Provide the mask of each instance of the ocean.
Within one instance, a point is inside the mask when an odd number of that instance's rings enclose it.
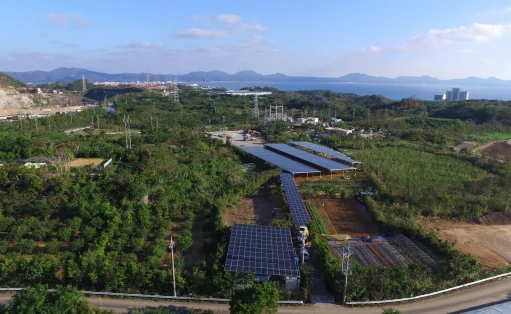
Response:
[[[413,96],[418,99],[427,100],[433,100],[435,94],[441,94],[456,87],[461,88],[462,91],[469,91],[469,99],[511,100],[511,86],[478,86],[474,85],[466,86],[428,85],[411,84],[401,85],[358,83],[326,82],[280,82],[248,81],[246,82],[196,82],[202,86],[207,86],[224,87],[230,89],[240,89],[244,87],[253,87],[257,86],[261,87],[265,86],[274,87],[284,91],[312,90],[316,90],[320,89],[343,93],[354,93],[360,95],[381,95],[394,100],[398,100]]]

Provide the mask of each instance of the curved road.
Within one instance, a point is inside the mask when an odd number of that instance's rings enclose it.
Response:
[[[511,278],[506,278],[471,288],[414,303],[406,304],[398,306],[385,306],[397,308],[405,314],[428,314],[455,313],[477,307],[481,307],[494,303],[499,303],[511,300]],[[125,299],[109,299],[93,297],[87,297],[88,301],[92,304],[107,309],[111,309],[118,313],[126,313],[131,309],[145,307],[157,307],[164,306],[174,310],[195,309],[209,309],[217,313],[229,313],[229,306],[225,304],[195,303],[158,301]],[[278,313],[287,314],[337,314],[341,313],[350,314],[382,314],[381,307],[351,308],[345,308],[338,305],[315,304],[312,305],[280,307]],[[11,294],[0,294],[0,304],[6,305],[11,297]]]

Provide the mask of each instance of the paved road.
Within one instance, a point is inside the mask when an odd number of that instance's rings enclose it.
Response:
[[[496,281],[483,285],[415,303],[402,305],[397,307],[405,314],[431,314],[456,313],[463,310],[498,302],[502,302],[511,300],[511,278]],[[138,300],[128,299],[109,299],[93,297],[87,299],[91,304],[105,308],[111,309],[118,313],[125,313],[133,308],[148,307],[155,307],[164,306],[174,310],[185,309],[208,309],[212,310],[216,313],[229,313],[227,304],[192,303]],[[337,305],[323,304],[312,305],[281,307],[278,313],[287,314],[367,314],[381,314],[381,308],[344,308]],[[7,304],[11,296],[8,294],[0,294],[0,304]]]

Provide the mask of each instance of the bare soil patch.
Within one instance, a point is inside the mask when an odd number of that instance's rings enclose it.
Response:
[[[429,217],[421,220],[421,222],[428,231],[436,231],[441,239],[456,243],[455,247],[461,251],[472,255],[483,265],[484,269],[495,269],[511,264],[511,225],[483,225],[464,220],[457,220],[445,218]]]
[[[479,218],[479,222],[482,224],[487,225],[509,225],[510,229],[511,227],[511,213],[492,212],[494,213],[492,213],[488,214]]]
[[[509,141],[497,141],[499,142],[495,142],[482,150],[483,153],[494,159],[501,160],[509,162],[511,162],[511,144],[509,144]]]
[[[469,151],[474,148],[477,144],[476,142],[472,142],[464,141],[452,147],[452,150],[456,152],[463,151]]]
[[[90,166],[91,164],[95,165],[92,167],[95,168],[99,167],[102,163],[106,161],[106,159],[98,158],[77,158],[67,164],[68,167],[83,167]]]
[[[274,217],[272,215],[272,210],[275,210],[276,214],[275,218],[285,218],[285,215],[281,209],[275,208],[271,200],[260,196],[255,197],[241,198],[239,201],[237,206],[233,206],[227,209],[224,218],[225,225],[229,227],[236,223],[251,224],[258,224],[265,225],[269,224]]]
[[[327,220],[334,228],[334,234],[347,234],[354,238],[358,238],[376,235],[378,231],[368,212],[367,213],[355,199],[317,199],[312,201],[313,205],[318,209],[328,228]],[[324,210],[329,218],[323,218],[323,215],[320,210],[324,201]]]

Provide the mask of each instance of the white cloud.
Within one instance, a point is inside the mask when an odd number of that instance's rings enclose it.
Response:
[[[504,9],[504,13],[511,13],[511,7],[508,7]]]
[[[444,46],[458,44],[475,43],[486,42],[503,36],[511,33],[511,25],[504,25],[482,24],[476,23],[469,26],[462,26],[457,28],[441,29],[432,29],[425,35],[417,36],[402,44],[394,47],[398,50],[412,50],[422,48],[438,48]]]
[[[77,28],[84,28],[89,26],[89,22],[87,17],[81,14],[63,14],[53,13],[49,13],[45,15],[47,23],[51,25],[62,26],[68,26],[72,25]]]
[[[260,24],[254,23],[255,24],[247,23],[236,23],[230,27],[231,30],[237,32],[242,32],[261,31],[266,31],[264,30],[268,29]]]
[[[224,31],[218,30],[213,30],[194,28],[193,28],[185,30],[179,31],[176,34],[177,37],[186,38],[222,38],[227,37],[230,35]]]
[[[481,63],[488,65],[492,65],[496,63],[491,59],[484,59],[480,61],[483,62]]]
[[[127,45],[121,45],[117,47],[122,48],[142,49],[159,49],[164,47],[164,45],[159,43],[154,43],[146,41],[142,41],[138,42],[134,42]]]
[[[369,48],[371,52],[380,52],[381,50],[381,48],[377,46],[372,46]]]
[[[218,16],[217,16],[216,20],[220,22],[232,24],[234,23],[238,23],[242,21],[242,19],[240,16],[233,14],[222,14]]]
[[[50,43],[55,45],[59,45],[65,47],[79,47],[79,44],[66,42],[65,41],[55,40],[51,40]]]
[[[459,53],[466,54],[473,54],[474,52],[473,50],[467,49],[462,49],[458,50]]]

